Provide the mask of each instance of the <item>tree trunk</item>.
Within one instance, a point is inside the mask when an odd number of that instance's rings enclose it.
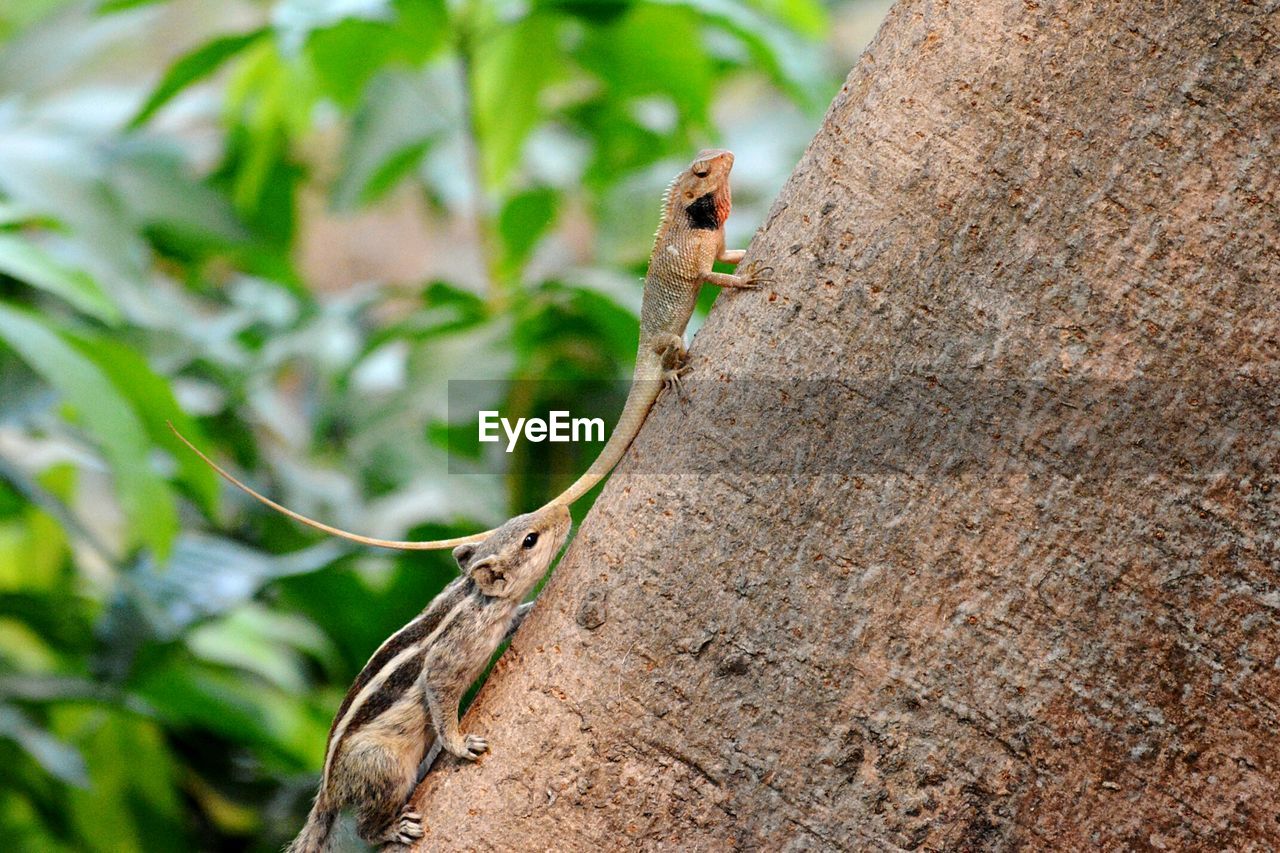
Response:
[[[1275,306],[1280,270],[1280,3],[1231,0],[1052,2],[1024,0],[902,0],[844,86],[749,252],[777,268],[774,288],[723,297],[695,345],[689,405],[665,397],[599,500],[534,611],[463,724],[488,736],[495,750],[475,766],[442,760],[417,793],[429,832],[419,849],[907,849],[1274,849],[1280,845],[1280,477],[1280,319]]]

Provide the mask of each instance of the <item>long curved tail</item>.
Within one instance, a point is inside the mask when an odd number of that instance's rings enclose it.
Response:
[[[561,494],[544,506],[559,504],[571,505],[603,479],[620,460],[638,433],[662,388],[660,374],[651,376],[642,374],[651,372],[637,369],[620,417],[604,448],[585,472]]]
[[[284,853],[323,853],[327,850],[329,838],[339,811],[328,807],[322,794],[317,796],[303,829],[288,847]]]
[[[305,516],[274,501],[245,484],[215,462],[178,431],[171,422],[167,425],[181,441],[222,477],[252,497],[275,510],[301,523],[332,535],[362,544],[399,550],[438,550],[481,541],[493,531],[487,531],[467,536],[441,540],[409,541],[385,540],[351,533]]]
[[[572,504],[603,479],[620,460],[638,432],[662,388],[662,368],[656,356],[642,351],[638,357],[632,384],[617,424],[605,446],[589,468],[566,490],[543,507],[559,504]],[[466,536],[440,540],[408,541],[378,539],[349,532],[305,516],[274,501],[245,484],[215,462],[184,436],[169,421],[168,426],[180,440],[223,478],[263,504],[303,524],[331,535],[366,545],[398,550],[439,550],[482,541],[493,533],[494,529]]]

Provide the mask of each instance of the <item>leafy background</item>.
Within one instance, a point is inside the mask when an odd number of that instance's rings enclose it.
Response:
[[[888,1],[750,0],[170,0],[5,0],[0,10],[0,845],[4,850],[277,850],[300,825],[317,781],[328,724],[346,686],[372,650],[454,575],[448,554],[379,554],[322,538],[230,492],[167,432],[169,420],[252,482],[296,509],[372,535],[415,538],[471,532],[538,505],[583,470],[585,456],[544,446],[512,456],[459,447],[448,413],[447,380],[483,378],[508,417],[598,404],[576,380],[626,376],[634,352],[640,285],[664,184],[702,146],[716,144],[738,153],[730,244],[744,245],[819,122],[826,104],[885,12]]]

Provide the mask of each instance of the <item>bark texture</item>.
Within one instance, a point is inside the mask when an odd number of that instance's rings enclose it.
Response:
[[[1280,3],[1229,0],[1046,2],[1019,0],[902,0],[844,86],[749,252],[778,269],[773,290],[724,296],[696,340],[690,405],[663,399],[590,515],[534,611],[463,724],[488,736],[495,750],[474,767],[443,760],[416,795],[428,830],[420,850],[592,849],[1274,849],[1280,846],[1280,434],[1275,417],[1280,398]]]

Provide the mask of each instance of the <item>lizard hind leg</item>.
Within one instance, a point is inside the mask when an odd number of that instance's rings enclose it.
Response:
[[[682,378],[690,369],[687,350],[682,337],[673,333],[654,335],[650,343],[651,350],[659,356],[662,369],[662,379],[663,387],[678,393],[684,398]]]
[[[652,352],[660,357],[662,366],[665,371],[681,368],[686,364],[688,354],[681,336],[671,333],[655,334],[649,343]]]

